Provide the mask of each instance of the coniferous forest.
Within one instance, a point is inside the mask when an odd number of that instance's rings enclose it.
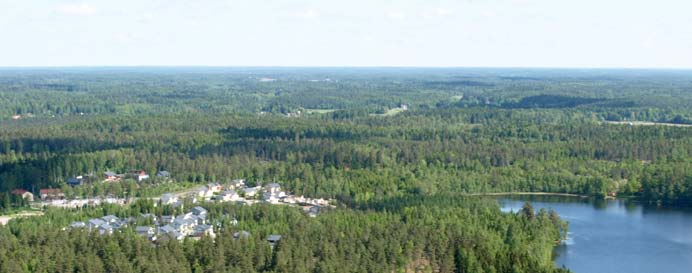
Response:
[[[114,196],[139,200],[128,206],[108,205],[76,209],[45,208],[43,216],[17,219],[0,228],[0,272],[561,272],[552,262],[552,248],[563,239],[569,226],[552,211],[534,210],[529,203],[518,213],[502,213],[495,199],[478,196],[483,193],[543,192],[582,195],[597,198],[616,196],[659,205],[690,205],[692,194],[692,92],[692,77],[688,72],[671,70],[627,70],[315,68],[65,68],[57,69],[0,69],[0,212],[9,213],[28,208],[32,204],[10,193],[21,188],[38,195],[39,188],[62,189],[68,198]],[[336,200],[336,208],[312,218],[291,207],[259,205],[204,204],[219,227],[216,239],[172,241],[154,245],[128,230],[108,236],[63,228],[71,222],[110,214],[132,218],[144,213],[163,215],[165,209],[145,200],[168,191],[240,178],[255,183],[278,181],[292,194]],[[121,173],[132,170],[169,171],[172,179],[127,180],[117,183],[89,183],[74,187],[66,185],[69,177],[113,171]],[[269,234],[283,234],[283,239],[273,249],[264,241]],[[234,240],[233,233],[246,229],[251,236]],[[226,223],[228,214],[238,219],[238,226]]]

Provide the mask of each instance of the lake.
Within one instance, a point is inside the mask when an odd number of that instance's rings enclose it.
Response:
[[[664,208],[643,205],[625,200],[598,200],[559,196],[505,196],[498,199],[503,211],[519,211],[526,200],[537,210],[543,208],[555,210],[563,219],[569,222],[568,239],[555,249],[557,267],[565,266],[576,273],[611,272],[649,273],[664,272],[692,272],[692,208]]]

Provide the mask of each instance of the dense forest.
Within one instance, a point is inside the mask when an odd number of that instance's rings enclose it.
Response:
[[[274,231],[288,235],[277,251],[268,252],[260,240],[270,231],[256,225],[245,228],[259,235],[248,242],[233,242],[226,238],[212,242],[172,244],[150,249],[145,241],[123,234],[108,237],[54,230],[68,220],[115,210],[122,215],[142,213],[142,208],[108,208],[79,211],[49,210],[46,216],[16,221],[1,229],[0,256],[3,268],[34,272],[101,272],[123,267],[124,272],[167,272],[166,267],[184,272],[252,271],[319,272],[351,271],[389,272],[426,266],[442,272],[553,272],[548,249],[559,239],[563,227],[557,216],[547,212],[503,215],[493,202],[462,198],[473,193],[508,192],[550,192],[596,196],[618,195],[667,206],[692,204],[692,126],[692,77],[687,71],[639,70],[461,69],[297,68],[65,68],[61,69],[0,69],[0,211],[8,211],[29,205],[9,192],[15,189],[63,188],[68,197],[114,196],[147,198],[171,189],[245,177],[250,183],[280,181],[286,189],[298,195],[336,199],[342,208],[313,220],[289,209],[217,207],[210,208],[244,215],[247,223],[277,222]],[[173,180],[150,179],[143,182],[91,183],[73,188],[66,185],[68,177],[112,171],[120,173],[132,170],[169,171]],[[81,259],[53,261],[63,251]]]
[[[566,270],[554,268],[551,257],[552,248],[566,233],[565,225],[555,213],[543,210],[536,212],[528,205],[516,214],[501,213],[496,202],[480,198],[463,198],[456,196],[432,196],[427,198],[414,197],[393,199],[382,202],[362,203],[359,210],[337,210],[312,218],[291,207],[266,205],[246,206],[206,204],[212,216],[222,227],[215,240],[204,237],[199,241],[186,240],[181,243],[171,240],[154,245],[130,230],[108,236],[104,236],[82,230],[61,230],[69,221],[107,214],[116,214],[122,217],[137,216],[143,212],[161,215],[163,208],[155,208],[143,201],[128,208],[109,206],[75,211],[71,210],[51,209],[44,217],[21,219],[10,223],[8,227],[0,229],[0,272],[283,272],[561,272]],[[283,238],[272,250],[266,240],[267,234],[281,234]],[[250,237],[234,239],[233,233],[241,230],[249,231]],[[237,227],[227,223],[229,214],[238,220]]]

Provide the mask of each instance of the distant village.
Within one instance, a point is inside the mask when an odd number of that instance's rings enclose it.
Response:
[[[301,196],[295,196],[284,191],[278,183],[258,184],[254,186],[247,185],[245,179],[236,179],[227,184],[212,183],[179,193],[167,193],[155,199],[156,205],[170,206],[178,211],[185,211],[185,204],[197,204],[205,202],[231,202],[244,205],[251,205],[259,203],[294,206],[299,208],[311,217],[315,217],[325,210],[334,207],[331,200],[308,198]],[[198,205],[179,215],[163,215],[159,217],[151,214],[144,214],[139,217],[149,219],[153,226],[135,226],[134,231],[152,242],[159,242],[171,239],[180,240],[187,238],[197,239],[203,236],[207,236],[213,239],[216,235],[215,228],[207,218],[207,210]],[[61,189],[40,189],[38,204],[67,208],[76,208],[107,203],[126,205],[128,200],[108,197],[85,199],[67,199]],[[96,218],[71,223],[66,229],[84,229],[106,235],[116,232],[129,227],[139,219],[131,218],[122,219],[111,214],[100,218]],[[141,181],[149,179],[149,175],[142,171],[125,175],[119,175],[112,172],[105,172],[102,181],[107,182],[116,182],[126,177]],[[88,179],[93,181],[93,177],[78,176],[68,179],[68,185],[72,186],[83,185]],[[26,201],[34,202],[34,197],[31,192],[17,188],[11,193],[23,196]],[[266,239],[272,246],[281,239],[281,235],[273,234]],[[246,231],[240,231],[233,234],[236,239],[248,237],[250,233]],[[161,171],[156,174],[158,178],[167,178],[171,174],[166,171]],[[236,225],[238,220],[233,219],[231,224]]]

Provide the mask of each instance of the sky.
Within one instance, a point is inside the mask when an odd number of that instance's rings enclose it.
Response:
[[[692,0],[389,0],[124,0],[90,1],[34,0],[0,0],[0,66],[318,66],[490,67],[664,68],[692,68]]]

